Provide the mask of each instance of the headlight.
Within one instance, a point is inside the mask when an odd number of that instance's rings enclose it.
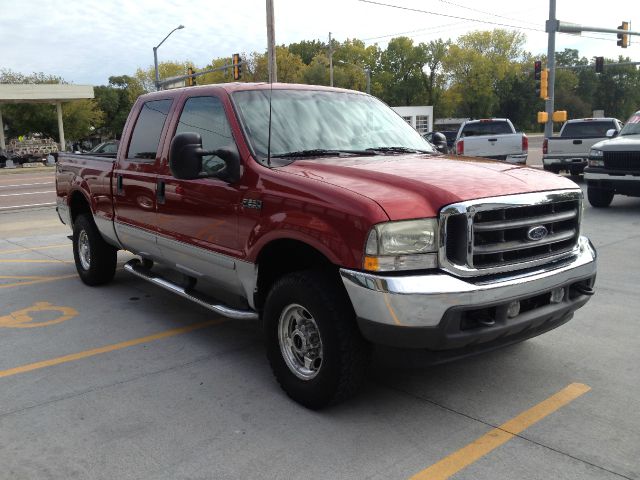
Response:
[[[438,242],[437,237],[438,227],[437,218],[382,223],[373,227],[369,234],[365,248],[365,256],[363,264],[364,269],[374,271],[414,270],[437,267],[437,254]]]
[[[603,152],[602,150],[591,149],[590,152],[589,159],[588,163],[590,167],[604,167]]]

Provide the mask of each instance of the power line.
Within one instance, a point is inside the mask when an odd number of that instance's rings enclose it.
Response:
[[[514,21],[530,25],[536,25],[531,22],[526,21],[513,18],[477,9],[458,4],[448,0],[439,0],[443,3],[449,4],[460,8],[496,17]]]
[[[390,34],[366,38],[360,40],[364,41],[368,41],[380,39],[384,38],[393,37],[415,33],[427,31],[431,33],[438,33],[442,31],[446,31],[446,27],[452,27],[452,26],[464,24],[466,22],[457,22],[449,24],[440,25],[436,31],[431,28],[426,28],[415,30]]]
[[[546,31],[542,29],[530,27],[520,26],[490,21],[488,20],[482,20],[442,13],[434,12],[408,7],[384,3],[371,0],[359,0],[360,2],[365,3],[408,11],[427,14],[466,21],[471,22],[487,24],[516,29],[519,30],[527,30],[542,33],[546,33]],[[597,37],[581,35],[581,38],[587,38],[605,41],[611,41],[607,38]],[[576,36],[574,34],[563,32],[557,32],[557,33]]]

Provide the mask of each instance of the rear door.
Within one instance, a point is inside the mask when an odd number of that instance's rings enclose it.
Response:
[[[153,258],[159,258],[156,235],[157,231],[156,196],[157,172],[160,162],[160,140],[164,138],[168,117],[174,101],[170,98],[146,101],[139,106],[138,113],[130,134],[123,138],[130,138],[129,144],[123,147],[114,171],[112,185],[115,213],[115,230],[122,245],[132,252]]]

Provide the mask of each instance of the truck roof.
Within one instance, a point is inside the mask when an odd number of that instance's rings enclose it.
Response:
[[[611,117],[600,117],[598,118],[588,118],[574,119],[568,120],[564,123],[576,123],[580,122],[601,121],[615,121],[618,119]]]
[[[282,83],[275,83],[271,84],[267,82],[246,83],[244,82],[232,82],[234,83],[213,84],[190,87],[185,87],[148,93],[141,96],[142,99],[165,98],[178,96],[187,91],[197,91],[201,93],[211,92],[223,90],[229,93],[238,91],[255,90],[268,90],[272,88],[275,90],[314,90],[355,93],[364,95],[368,95],[362,92],[346,89],[317,85]]]

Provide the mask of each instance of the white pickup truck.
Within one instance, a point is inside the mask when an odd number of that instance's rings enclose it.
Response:
[[[591,147],[595,144],[617,134],[622,129],[622,122],[615,118],[585,118],[569,120],[565,123],[560,131],[559,136],[544,139],[543,146],[543,161],[544,169],[556,173],[566,171],[573,175],[582,174],[586,165]],[[607,136],[608,131],[615,132]]]
[[[528,139],[524,133],[517,133],[510,120],[503,118],[493,118],[489,119],[470,120],[463,123],[458,131],[455,146],[455,151],[457,155],[488,158],[505,161],[509,163],[522,164],[526,163],[528,151]]]
[[[605,208],[609,206],[616,194],[636,197],[640,197],[640,111],[636,111],[629,119],[617,136],[610,132],[615,138],[596,143],[591,149],[589,156],[589,165],[584,171],[587,184],[587,192],[589,201],[592,206],[598,208]]]

